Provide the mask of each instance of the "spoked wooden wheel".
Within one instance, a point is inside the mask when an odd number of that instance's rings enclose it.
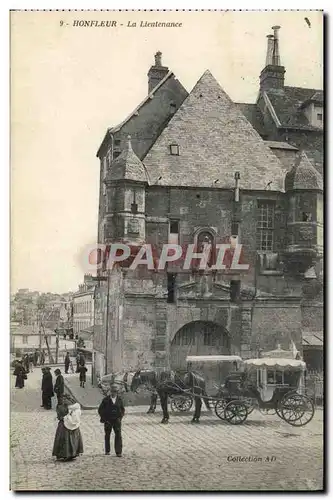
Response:
[[[185,395],[186,396],[180,395],[182,396],[175,396],[171,398],[171,410],[174,412],[178,411],[180,412],[184,412],[189,411],[192,407],[193,403],[193,399],[191,396]]]
[[[296,393],[289,394],[285,395],[280,404],[280,409],[282,417],[286,422],[293,426],[299,427],[305,425],[311,421],[314,415],[314,405],[311,399],[306,396],[301,395]]]
[[[225,416],[224,411],[227,405],[227,401],[225,400],[218,400],[215,405],[215,413],[217,416],[219,418],[223,420],[225,419]]]
[[[248,410],[246,405],[244,402],[238,401],[230,401],[226,406],[224,412],[224,418],[230,423],[234,425],[238,425],[243,423],[247,418],[248,414]]]
[[[283,420],[284,420],[283,416],[281,412],[281,408],[280,407],[276,407],[275,410],[277,415]]]
[[[249,398],[243,398],[242,401],[247,407],[247,414],[250,415],[254,410],[256,406],[256,405],[253,399]]]

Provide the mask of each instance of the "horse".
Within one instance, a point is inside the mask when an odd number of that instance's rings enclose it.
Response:
[[[161,422],[164,424],[169,422],[168,401],[168,396],[182,395],[187,392],[194,394],[195,408],[194,414],[192,420],[193,423],[198,423],[201,415],[201,409],[202,405],[201,396],[207,398],[205,379],[199,374],[195,372],[186,372],[183,381],[176,372],[168,370],[157,371],[149,370],[138,370],[132,378],[130,389],[134,393],[142,385],[147,387],[152,391],[151,404],[148,413],[154,413],[156,408],[157,398],[159,396],[163,413],[163,418]],[[204,399],[207,409],[211,411],[208,399]]]
[[[162,423],[168,423],[169,419],[168,404],[168,396],[183,395],[187,392],[198,395],[198,397],[194,397],[195,405],[195,410],[192,422],[199,423],[199,419],[201,415],[201,410],[202,404],[200,396],[204,396],[205,405],[210,412],[211,410],[206,391],[206,386],[204,378],[198,373],[194,372],[186,372],[183,379],[176,372],[169,370],[155,371],[157,370],[143,370],[119,372],[103,376],[99,379],[98,386],[104,394],[106,393],[111,383],[117,384],[121,392],[136,392],[141,385],[147,388],[151,393],[150,405],[147,413],[151,414],[155,413],[158,396],[160,399],[163,415]]]

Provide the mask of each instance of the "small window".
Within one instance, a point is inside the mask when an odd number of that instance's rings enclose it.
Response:
[[[238,280],[231,280],[230,283],[230,301],[234,303],[235,301],[236,303],[239,299],[240,295],[241,282]]]
[[[119,139],[115,139],[114,142],[114,146],[118,146],[119,147],[121,143],[121,140]]]
[[[22,340],[23,344],[27,344],[28,342],[28,335],[23,335]]]
[[[323,117],[322,113],[317,113],[317,120],[322,121]]]
[[[177,234],[179,234],[179,220],[170,220],[170,233]]]
[[[273,251],[273,235],[274,227],[275,207],[275,203],[271,201],[258,201],[257,212],[257,226],[256,230],[257,242],[257,249],[261,251]]]
[[[175,301],[175,293],[176,275],[174,274],[167,274],[167,285],[168,293],[167,302],[170,303],[174,303]]]
[[[114,151],[113,155],[113,159],[116,159],[119,155],[120,157],[121,152],[119,151]]]
[[[310,222],[312,219],[312,214],[308,212],[303,212],[302,215],[302,221],[305,222]]]
[[[131,205],[131,211],[134,215],[135,214],[138,212],[138,207],[137,203],[133,202]]]
[[[239,232],[239,224],[235,222],[232,222],[231,231],[231,235],[234,236],[238,236]]]
[[[171,144],[170,147],[170,154],[173,155],[179,155],[179,145],[177,144]]]

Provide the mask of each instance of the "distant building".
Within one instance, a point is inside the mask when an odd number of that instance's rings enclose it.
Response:
[[[323,94],[321,90],[285,86],[285,69],[280,62],[278,28],[274,26],[274,35],[269,35],[266,64],[260,75],[258,99],[254,104],[234,103],[208,70],[204,73],[189,94],[168,68],[162,65],[160,52],[155,55],[155,63],[148,72],[148,95],[122,123],[108,130],[97,153],[100,163],[98,243],[122,242],[138,248],[144,243],[151,243],[160,252],[163,244],[171,242],[186,246],[193,243],[197,248],[208,240],[215,253],[217,244],[236,239],[243,245],[246,261],[250,267],[248,273],[214,271],[209,267],[201,274],[193,267],[187,271],[174,264],[159,272],[143,268],[132,271],[122,265],[113,269],[107,282],[100,282],[95,291],[94,369],[97,374],[140,366],[182,369],[186,367],[186,356],[190,354],[238,354],[245,358],[256,357],[260,350],[274,350],[279,343],[284,350],[293,342],[305,357],[315,353],[317,366],[322,367],[323,337],[323,285],[322,281],[323,233]],[[316,333],[314,350],[308,344],[314,341],[311,331]]]
[[[80,285],[78,291],[73,294],[73,331],[75,336],[80,336],[80,332],[89,330],[87,329],[92,329],[94,324],[94,292],[95,284],[92,282],[91,275],[84,275],[84,283]]]

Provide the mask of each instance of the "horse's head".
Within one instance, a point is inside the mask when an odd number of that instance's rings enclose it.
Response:
[[[143,384],[143,382],[141,378],[141,370],[137,370],[134,374],[132,378],[131,382],[129,386],[131,391],[136,393],[139,387],[139,386]]]
[[[151,390],[155,388],[156,388],[156,372],[153,370],[139,370],[134,373],[131,383],[130,387],[132,392],[137,392],[139,387],[142,386],[146,389]]]
[[[123,379],[124,375],[123,373],[110,373],[99,378],[98,383],[98,385],[99,389],[104,393],[102,394],[107,394],[110,389],[110,386],[113,384],[117,385],[119,392],[123,392],[124,390],[124,383]]]

